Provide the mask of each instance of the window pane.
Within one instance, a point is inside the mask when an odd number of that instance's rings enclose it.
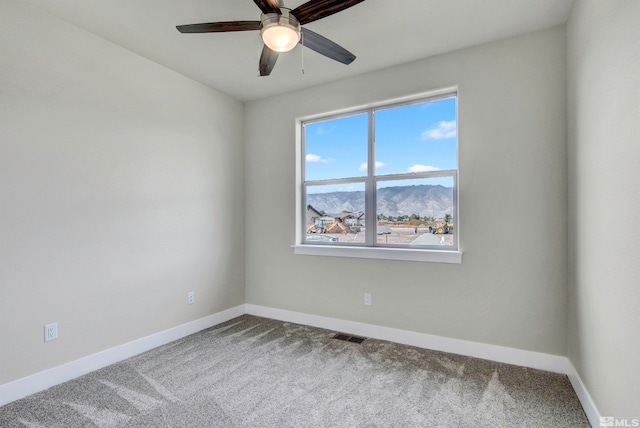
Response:
[[[306,205],[306,242],[311,244],[320,243],[364,243],[365,201],[364,183],[347,183],[343,184],[315,186],[307,186]]]
[[[305,180],[331,179],[336,178],[359,177],[367,175],[368,143],[368,114],[361,114],[305,124]]]
[[[378,166],[375,174],[394,174],[457,169],[457,147],[456,97],[443,99],[375,111],[375,159]]]
[[[434,245],[448,247],[455,245],[456,226],[453,222],[454,198],[453,188],[454,184],[453,177],[438,177],[436,178],[418,179],[387,181],[378,181],[376,190],[377,198],[377,243],[383,245],[396,245],[411,246]]]

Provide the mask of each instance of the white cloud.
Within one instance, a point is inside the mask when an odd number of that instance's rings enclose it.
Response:
[[[324,135],[328,134],[332,132],[336,129],[336,126],[325,126],[321,125],[316,128],[316,135]]]
[[[367,171],[368,164],[369,163],[365,162],[361,164],[359,168],[359,171]],[[381,167],[385,165],[385,163],[376,161],[375,165],[376,169]]]
[[[451,121],[442,121],[438,123],[438,126],[425,131],[421,135],[422,139],[426,140],[429,139],[444,139],[456,137],[457,133],[457,125],[455,120]]]
[[[423,165],[419,164],[416,164],[408,168],[408,172],[416,173],[421,172],[426,172],[437,171],[440,169],[439,168],[432,166]]]
[[[334,159],[330,158],[322,158],[321,156],[314,154],[307,154],[306,157],[306,162],[310,162],[310,163],[314,162],[327,163],[332,161]]]

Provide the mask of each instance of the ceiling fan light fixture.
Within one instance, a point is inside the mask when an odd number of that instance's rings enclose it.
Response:
[[[289,14],[289,10],[285,8],[281,8],[282,14],[271,13],[267,14],[263,14],[261,25],[261,37],[265,45],[275,52],[286,52],[292,50],[298,43],[300,39],[300,25],[298,21],[294,16]]]

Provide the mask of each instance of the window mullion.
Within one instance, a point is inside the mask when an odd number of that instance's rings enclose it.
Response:
[[[368,110],[368,169],[365,187],[365,203],[366,211],[365,215],[366,223],[366,240],[365,242],[367,246],[374,246],[376,241],[377,223],[376,208],[375,159],[375,118],[373,110]]]

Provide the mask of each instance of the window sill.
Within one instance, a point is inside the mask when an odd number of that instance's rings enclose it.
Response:
[[[376,259],[429,262],[462,264],[462,252],[458,251],[444,251],[419,249],[376,247],[377,248],[366,247],[315,245],[303,245],[300,244],[291,246],[294,250],[294,254],[301,255],[308,255]]]

